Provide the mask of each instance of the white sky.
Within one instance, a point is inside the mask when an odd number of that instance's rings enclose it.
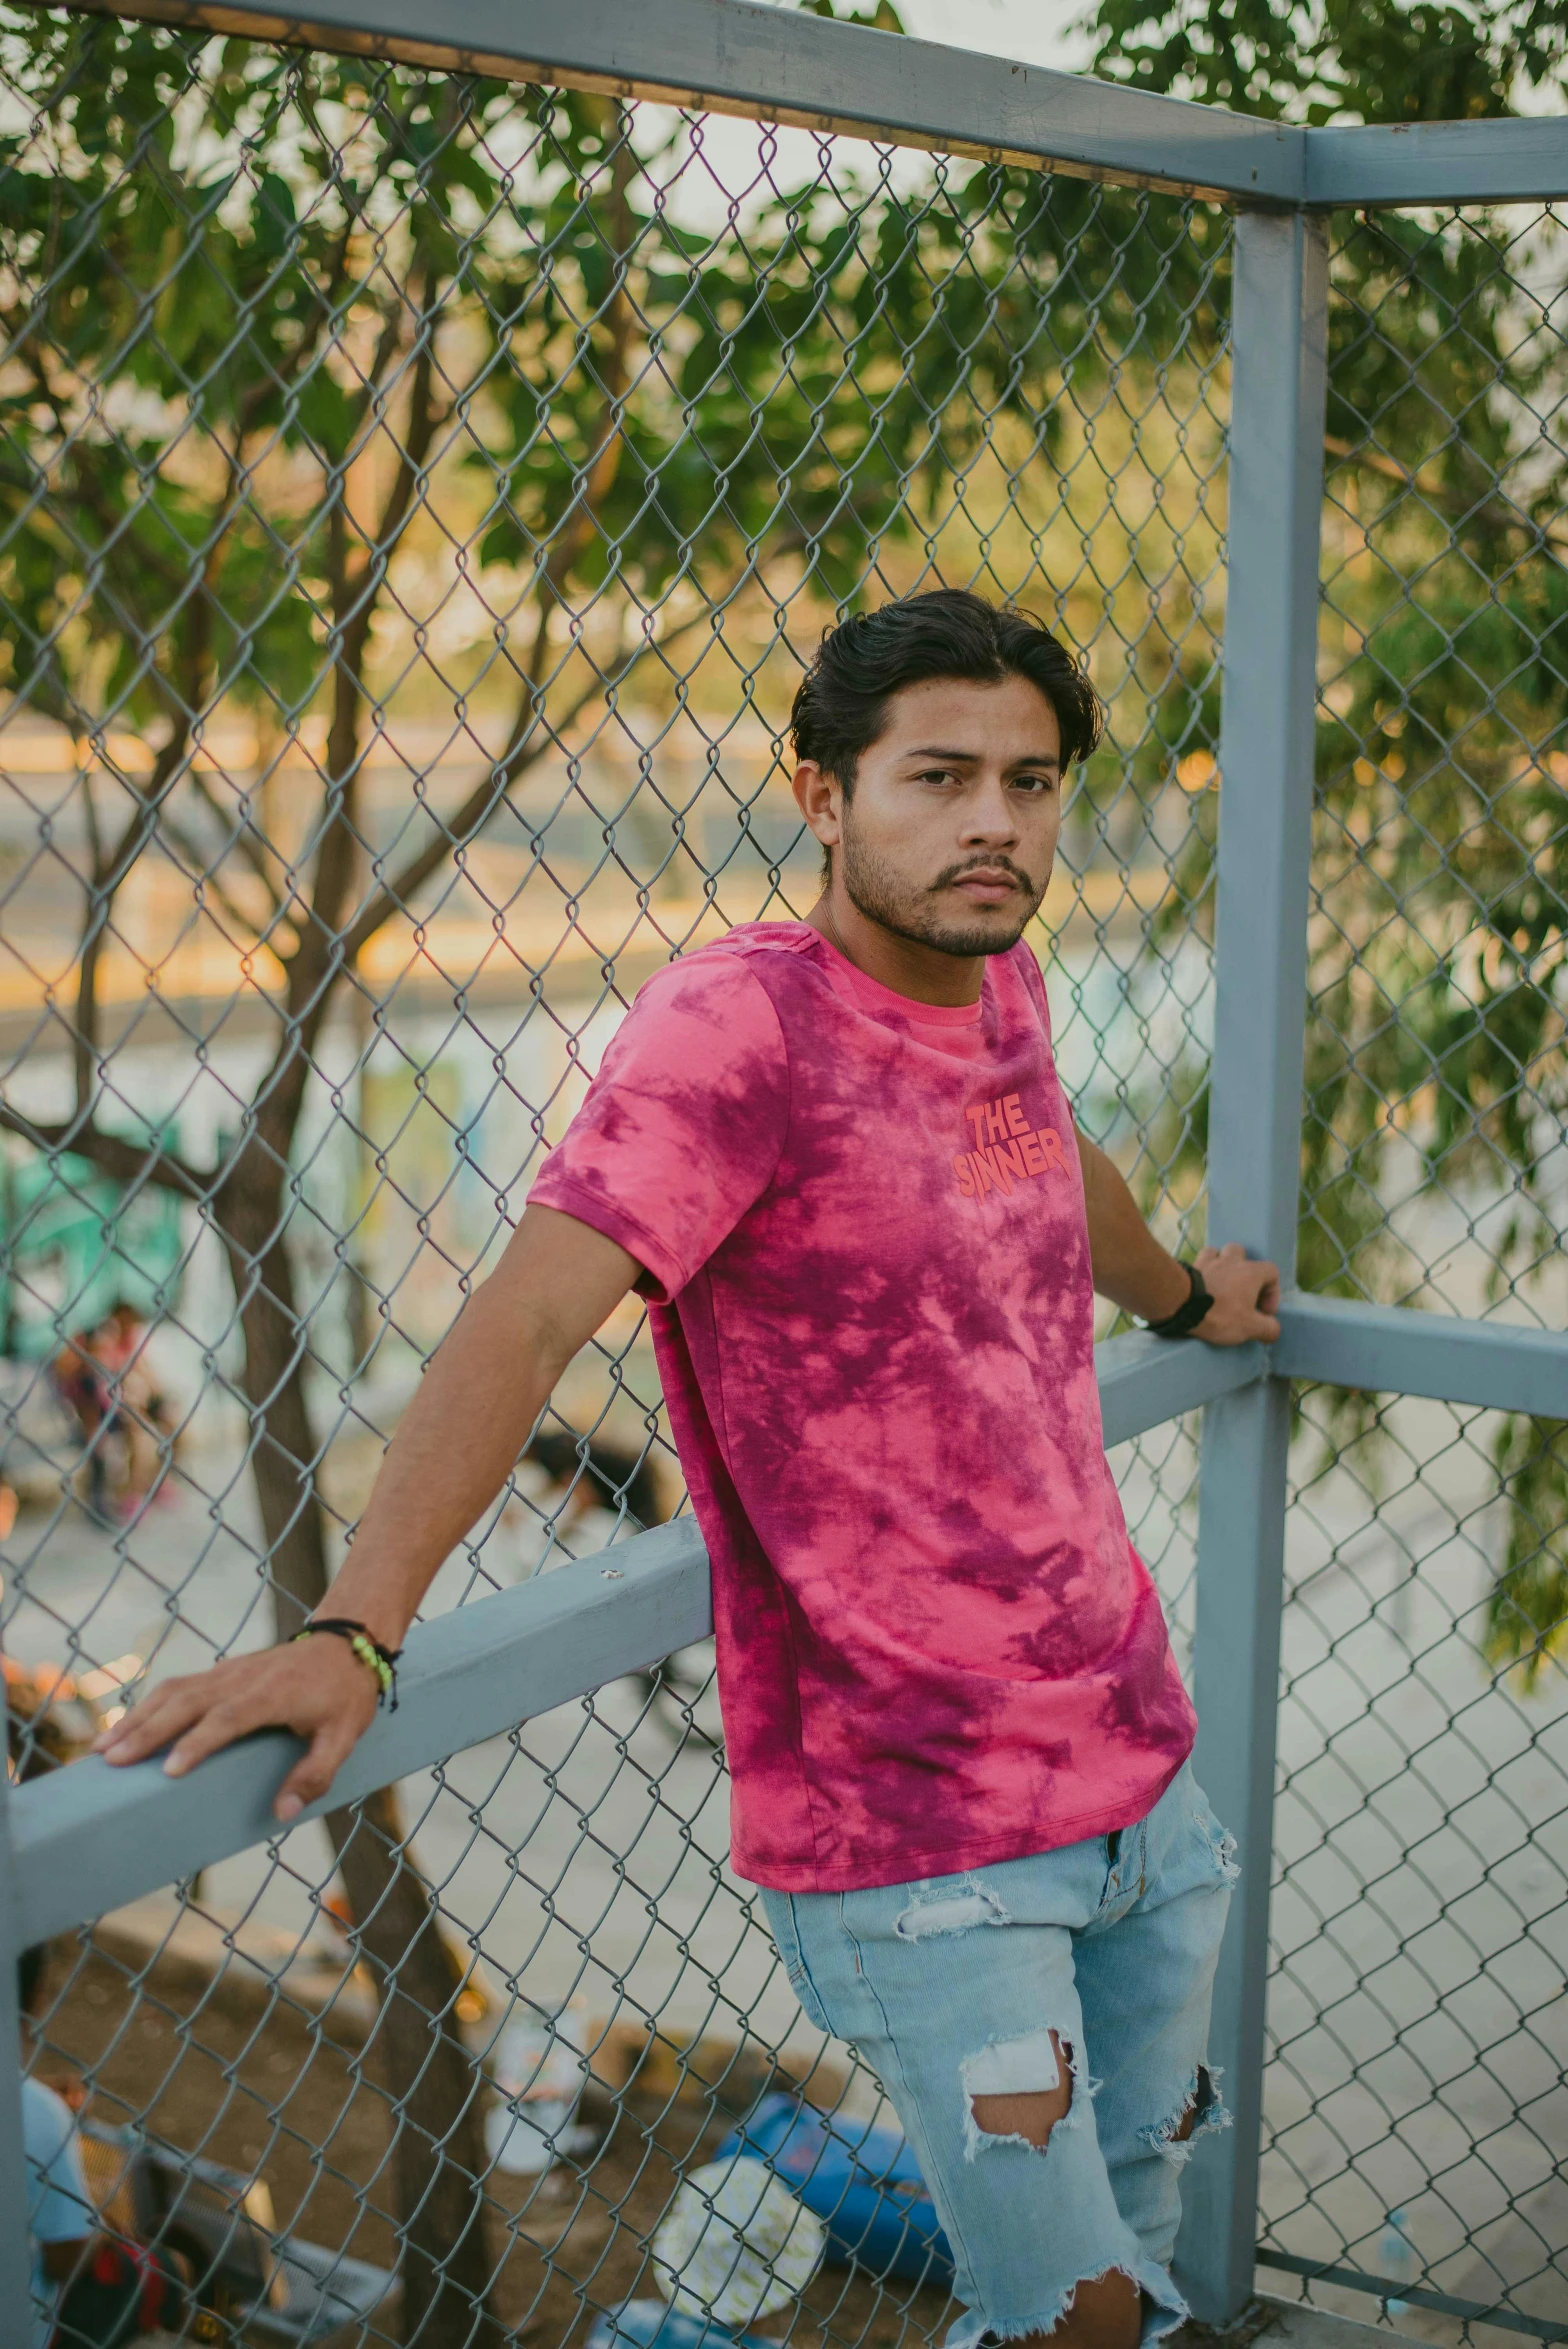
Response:
[[[1082,71],[1088,66],[1089,44],[1073,27],[1088,13],[1093,0],[895,0],[902,22],[912,35],[1063,70]]]

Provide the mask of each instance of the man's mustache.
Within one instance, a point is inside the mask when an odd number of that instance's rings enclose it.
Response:
[[[1043,892],[1017,864],[1004,855],[977,856],[944,869],[930,886],[933,891],[944,888],[968,873],[981,871],[1006,873],[1027,896],[1037,899]]]

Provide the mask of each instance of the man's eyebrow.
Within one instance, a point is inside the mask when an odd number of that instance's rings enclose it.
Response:
[[[904,755],[913,758],[941,758],[957,763],[977,763],[983,754],[974,750],[937,746],[917,746],[908,750]],[[1043,752],[1028,753],[1009,763],[1014,766],[1030,765],[1060,767],[1060,754]]]

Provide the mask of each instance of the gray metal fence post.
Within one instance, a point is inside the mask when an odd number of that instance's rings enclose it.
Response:
[[[1250,213],[1238,221],[1233,308],[1233,372],[1213,1058],[1209,1132],[1210,1233],[1293,1270],[1298,1196],[1326,355],[1326,233],[1315,218]],[[1244,1870],[1220,1963],[1210,2050],[1233,2115],[1233,2127],[1201,2144],[1189,2172],[1177,2270],[1198,2315],[1214,2324],[1234,2318],[1253,2295],[1289,1402],[1288,1383],[1273,1377],[1206,1406],[1202,1449],[1195,1680],[1200,1726],[1196,1768],[1218,1815],[1237,1835]]]
[[[31,2258],[28,2227],[28,2192],[22,2133],[20,2020],[16,1963],[22,1944],[19,1905],[10,1831],[10,1786],[6,1772],[0,1767],[0,2049],[8,2060],[0,2060],[0,2310],[31,2311]],[[31,2339],[31,2317],[24,2337]]]

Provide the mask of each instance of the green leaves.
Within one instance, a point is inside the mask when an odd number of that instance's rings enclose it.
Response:
[[[1304,7],[1287,0],[1099,0],[1088,18],[1097,42],[1094,68],[1106,77],[1267,117],[1306,121],[1453,120],[1507,114],[1518,83],[1549,88],[1562,74],[1564,13],[1559,0],[1484,0],[1371,0],[1312,0]]]
[[[1486,1242],[1486,1295],[1530,1290],[1543,1256],[1545,1162],[1568,1118],[1568,973],[1563,955],[1565,820],[1560,747],[1568,717],[1568,455],[1558,421],[1568,386],[1549,308],[1562,266],[1551,222],[1395,213],[1337,220],[1333,230],[1318,785],[1299,1265],[1307,1287],[1397,1300],[1425,1277],[1396,1211],[1414,1194],[1459,1197],[1472,1220],[1511,1194],[1515,1209]],[[1568,8],[1327,0],[1302,8],[1260,0],[1100,0],[1098,69],[1138,85],[1295,120],[1421,120],[1499,115],[1524,88],[1560,90]],[[1568,1463],[1557,1438],[1531,1449],[1511,1490],[1510,1559],[1490,1616],[1493,1659],[1532,1658],[1568,1638],[1559,1528],[1568,1508]],[[1355,1407],[1343,1397],[1334,1424],[1348,1427]]]

